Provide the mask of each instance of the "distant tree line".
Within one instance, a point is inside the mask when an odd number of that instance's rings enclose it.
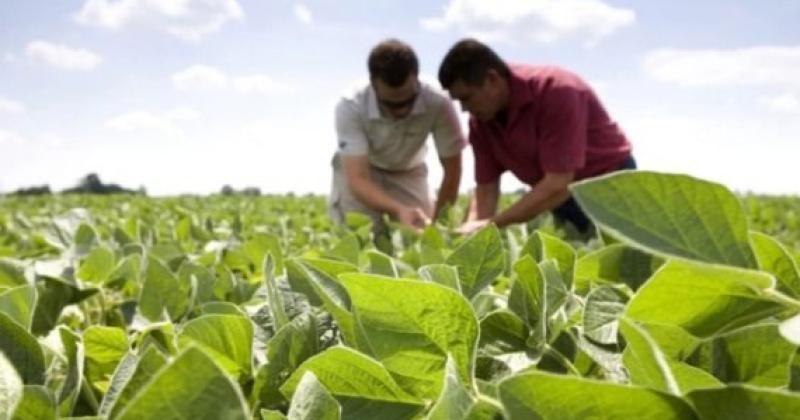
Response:
[[[147,195],[143,186],[136,190],[123,187],[117,184],[107,184],[102,182],[99,176],[95,173],[90,173],[80,179],[75,186],[61,191],[62,194],[96,194],[100,195],[109,194],[134,194]],[[53,193],[49,185],[41,185],[21,188],[8,194],[10,195],[25,196],[44,195],[48,195]]]

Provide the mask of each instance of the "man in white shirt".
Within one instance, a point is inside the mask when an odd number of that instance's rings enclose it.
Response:
[[[370,82],[342,98],[336,106],[335,113],[338,148],[333,160],[333,181],[328,211],[335,222],[342,223],[347,212],[358,212],[371,216],[377,230],[383,230],[382,214],[387,214],[404,224],[417,228],[423,227],[439,214],[445,205],[453,203],[457,197],[461,174],[461,152],[466,144],[453,104],[446,93],[418,79],[419,68],[418,59],[410,46],[393,38],[380,43],[372,49],[368,59]],[[443,168],[443,176],[435,203],[431,203],[425,162],[426,140],[431,133]]]

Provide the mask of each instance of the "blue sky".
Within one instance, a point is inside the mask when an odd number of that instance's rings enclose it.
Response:
[[[0,6],[0,191],[47,183],[58,189],[69,186],[87,172],[98,172],[104,180],[134,187],[144,185],[152,195],[217,192],[223,184],[254,186],[270,192],[328,192],[330,156],[336,144],[331,108],[340,94],[356,81],[366,79],[365,58],[371,46],[389,35],[410,42],[420,56],[423,74],[432,78],[446,49],[467,34],[481,37],[509,61],[560,65],[580,74],[595,87],[612,115],[629,135],[641,168],[686,173],[721,182],[739,191],[800,194],[800,2],[795,0],[751,1],[670,1],[563,0],[491,1],[474,0],[362,2],[325,0],[289,1],[239,0],[4,0]],[[463,192],[472,186],[471,152],[467,150]],[[440,174],[434,155],[430,155],[431,181],[435,185]],[[509,174],[503,181],[506,190],[520,187]]]

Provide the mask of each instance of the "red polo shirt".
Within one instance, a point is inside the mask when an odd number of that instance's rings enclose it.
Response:
[[[475,157],[475,174],[477,183],[482,184],[496,182],[502,173],[509,170],[521,181],[532,186],[541,180],[546,172],[575,172],[575,179],[579,180],[616,170],[631,153],[631,146],[619,126],[611,119],[593,90],[576,75],[561,68],[520,65],[511,65],[510,100],[505,127],[495,120],[484,123],[471,117],[469,137]]]

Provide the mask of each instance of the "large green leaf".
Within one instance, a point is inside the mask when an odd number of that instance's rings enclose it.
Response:
[[[628,285],[632,290],[636,290],[664,263],[663,259],[624,244],[612,244],[582,256],[576,263],[575,284],[576,291],[580,294],[586,294],[592,286],[598,283],[620,283]]]
[[[769,274],[730,267],[690,262],[683,260],[673,260],[665,264],[634,296],[629,303],[625,314],[638,321],[671,324],[682,328],[695,336],[706,337],[750,323],[781,311],[784,307],[765,297],[766,291],[774,286],[774,280]]]
[[[123,329],[98,325],[93,325],[86,329],[83,334],[83,340],[86,357],[100,363],[118,362],[124,357],[128,350],[128,345],[127,334]]]
[[[656,343],[643,328],[623,317],[620,321],[620,328],[626,341],[626,346],[623,361],[630,374],[632,383],[676,395],[681,394],[678,384],[665,356]]]
[[[378,362],[354,350],[344,347],[333,347],[307,360],[297,369],[280,389],[288,397],[294,394],[305,372],[312,371],[319,381],[337,400],[342,407],[342,418],[372,418],[384,420],[403,419],[411,418],[422,409],[423,402],[400,388],[386,369]]]
[[[782,244],[770,236],[757,232],[751,232],[750,236],[752,245],[760,268],[774,275],[779,282],[778,286],[779,290],[786,292],[796,297],[800,297],[800,270],[795,260],[792,256]]]
[[[530,330],[529,338],[532,349],[541,352],[546,343],[549,312],[546,280],[540,267],[530,255],[525,255],[516,262],[513,267],[516,277],[508,298],[508,308],[524,321]]]
[[[800,395],[783,391],[762,389],[746,385],[733,385],[725,388],[700,390],[689,393],[689,397],[702,420],[726,420],[730,419],[745,420],[795,420],[800,419]]]
[[[679,420],[694,419],[695,415],[689,405],[677,397],[646,389],[598,381],[571,376],[564,376],[538,372],[530,372],[511,377],[500,384],[500,397],[511,420],[544,419],[560,419],[564,420],[592,418],[614,420],[622,420],[650,418],[663,420],[674,419]]]
[[[701,357],[700,365],[712,373],[723,382],[736,383],[748,383],[752,385],[763,387],[784,388],[789,384],[791,364],[797,350],[797,346],[783,339],[775,323],[755,325],[749,325],[714,338],[702,346],[699,353]]]
[[[499,232],[494,225],[489,225],[464,241],[447,259],[446,263],[458,268],[463,293],[470,298],[474,296],[493,281],[497,276],[503,272],[505,265],[505,253]]]
[[[737,197],[722,185],[697,179],[689,176],[640,171],[617,173],[573,184],[571,188],[573,194],[581,206],[598,225],[618,236],[637,245],[655,252],[708,262],[724,264],[747,268],[757,268],[757,263],[749,244],[748,225],[744,211]]]
[[[40,385],[45,383],[45,365],[43,352],[38,342],[32,335],[5,313],[0,312],[0,350],[5,356],[18,373],[24,384],[29,385]]]
[[[576,254],[574,249],[566,242],[554,236],[544,233],[540,231],[536,231],[530,238],[524,247],[521,253],[531,255],[538,262],[540,262],[551,259],[555,260],[559,270],[562,275],[562,279],[567,289],[572,288],[576,262]]]
[[[373,353],[406,389],[412,390],[415,395],[434,398],[440,393],[447,354],[453,355],[463,382],[471,384],[478,333],[478,322],[468,301],[454,290],[436,284],[412,280],[394,279],[379,276],[360,274],[342,274],[340,278],[341,283],[345,286],[352,300],[356,317]]]
[[[526,341],[529,336],[529,332],[525,322],[514,313],[507,310],[503,309],[492,312],[480,320],[480,339],[479,344],[482,351],[488,354],[498,354],[519,352],[527,349],[527,345]]]
[[[64,350],[65,356],[67,363],[67,374],[57,395],[58,407],[58,412],[61,417],[71,415],[75,407],[84,382],[84,371],[85,361],[84,348],[79,335],[65,326],[59,326],[58,331]]]
[[[11,419],[16,420],[56,420],[56,404],[50,392],[46,387],[39,385],[26,385],[23,389],[23,395],[16,408]],[[3,412],[2,405],[0,402],[0,412]]]
[[[178,335],[179,347],[183,348],[194,345],[199,346],[221,366],[229,373],[246,377],[251,375],[251,366],[253,338],[253,326],[251,321],[246,317],[235,315],[208,314],[203,315],[188,322],[184,325]]]
[[[278,406],[285,401],[279,389],[284,382],[299,365],[319,351],[318,327],[316,318],[307,312],[299,315],[278,331],[267,343],[267,363],[260,368],[256,378],[254,395],[258,397],[260,404],[269,408]]]
[[[583,314],[583,326],[585,335],[598,343],[608,345],[617,343],[617,336],[619,323],[618,321],[625,309],[625,305],[628,298],[624,292],[618,287],[610,286],[601,286],[593,289],[587,296]]]
[[[183,294],[177,277],[157,258],[150,256],[147,260],[147,266],[139,300],[139,307],[143,316],[151,321],[160,321],[165,313],[173,320],[179,318],[187,308],[188,304],[187,294]]]
[[[36,335],[45,335],[55,327],[63,309],[69,305],[79,303],[97,293],[98,289],[91,288],[83,289],[60,278],[41,277],[36,284],[38,297],[33,320],[31,327],[31,331]]]
[[[37,300],[37,292],[35,287],[31,285],[23,285],[0,292],[0,312],[5,314],[18,323],[27,330],[31,328]]]
[[[135,420],[146,418],[171,419],[249,419],[248,408],[239,388],[214,361],[211,357],[198,348],[190,347],[183,352],[171,363],[158,372],[152,379],[127,405],[119,414],[118,419]]]
[[[288,413],[288,419],[293,420],[336,420],[340,419],[341,413],[341,407],[334,397],[321,385],[312,372],[307,371],[302,377],[294,393]]]
[[[22,262],[17,260],[5,257],[0,257],[0,289],[7,287],[13,287],[26,284],[26,279],[24,273],[24,266]]]
[[[439,420],[464,419],[474,404],[474,400],[461,380],[460,380],[456,365],[452,358],[448,358],[444,375],[444,385],[438,398],[428,414],[427,420]]]
[[[129,353],[119,364],[112,378],[109,388],[104,397],[98,410],[99,415],[115,418],[119,413],[151,379],[155,376],[157,372],[167,364],[167,359],[151,345],[141,354]]]
[[[112,250],[101,246],[93,249],[84,259],[81,263],[77,274],[79,279],[92,283],[102,283],[106,281],[115,268],[115,256]]]
[[[462,291],[457,268],[446,264],[429,264],[419,268],[418,272],[421,278],[427,281],[434,282],[453,289],[461,293]]]

